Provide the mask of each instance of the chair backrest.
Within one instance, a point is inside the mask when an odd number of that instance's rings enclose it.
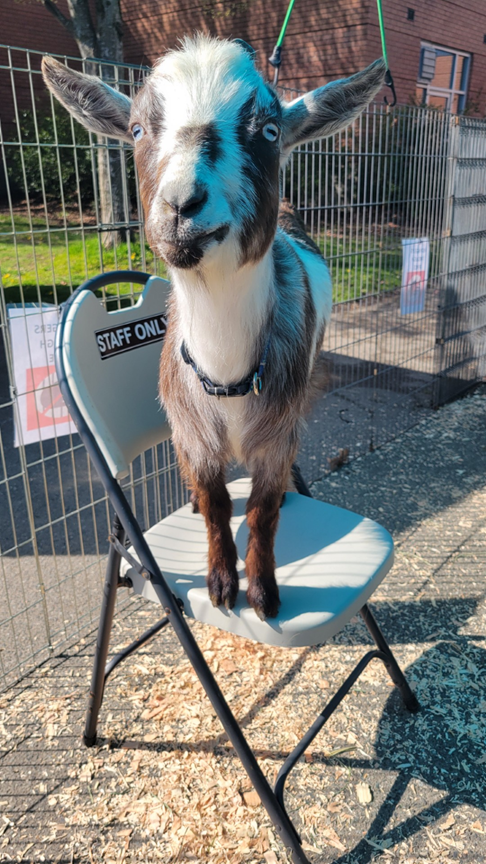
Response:
[[[105,284],[131,280],[125,275],[114,273],[94,280],[79,289],[66,306],[60,323],[56,355],[59,380],[64,377],[74,402],[95,438],[113,476],[119,479],[128,474],[130,463],[138,454],[170,437],[170,427],[158,400],[158,385],[159,363],[165,327],[165,313],[170,283],[159,277],[136,274],[138,282],[146,282],[143,292],[135,305],[109,312],[93,292],[93,283]]]

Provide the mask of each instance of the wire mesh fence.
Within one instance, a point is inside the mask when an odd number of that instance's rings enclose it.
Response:
[[[4,601],[0,618],[0,680],[6,685],[97,618],[110,520],[106,498],[59,398],[53,366],[53,342],[58,306],[84,279],[111,269],[137,269],[164,275],[164,267],[146,244],[138,185],[130,148],[86,133],[44,90],[40,73],[41,53],[0,46],[0,259],[1,275],[0,406],[0,576]],[[382,444],[484,374],[486,315],[486,124],[422,108],[374,106],[343,134],[304,146],[294,153],[282,177],[283,194],[296,204],[310,232],[328,260],[334,283],[334,313],[324,344],[330,367],[330,387],[316,414],[321,462],[303,452],[305,473],[310,480],[321,474],[337,447],[346,446],[352,456]],[[144,529],[186,500],[169,444],[136,460],[126,485]],[[128,95],[133,95],[149,70],[138,67],[62,58],[68,65],[97,74]],[[130,283],[113,286],[103,297],[109,309],[136,300],[138,289]],[[407,270],[411,283],[406,285],[405,252],[420,245],[423,254]]]
[[[380,105],[363,115],[355,125],[340,136],[310,144],[294,155],[287,171],[285,189],[301,211],[312,236],[318,241],[329,263],[334,283],[334,309],[324,346],[330,357],[332,392],[328,398],[346,426],[339,438],[353,452],[376,447],[415,421],[436,402],[437,366],[436,344],[443,261],[444,199],[448,168],[449,115],[405,106],[389,113]],[[403,240],[426,238],[429,252],[427,287],[423,301],[413,314],[403,314],[402,290]],[[416,284],[418,292],[425,287],[423,273]],[[331,423],[330,436],[336,436],[336,426]],[[327,450],[332,449],[332,440],[327,441]]]
[[[0,452],[1,460],[0,487],[0,576],[4,601],[0,618],[0,680],[7,685],[28,665],[41,663],[57,645],[76,634],[97,617],[111,518],[103,489],[76,435],[66,422],[65,411],[56,385],[53,354],[58,305],[87,278],[105,270],[133,268],[160,274],[165,271],[145,244],[137,181],[129,148],[90,135],[76,123],[46,93],[40,74],[41,53],[2,47],[0,51],[0,92],[3,101],[0,134],[2,168],[0,223],[1,306]],[[170,446],[165,444],[137,459],[125,484],[142,526],[149,527],[188,498],[179,480]],[[98,75],[133,96],[146,71],[137,67],[87,63],[69,59],[70,65]],[[108,309],[137,300],[139,285],[115,285],[103,296]]]

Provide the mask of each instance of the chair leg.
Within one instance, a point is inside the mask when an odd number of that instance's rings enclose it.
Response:
[[[420,704],[411,689],[391,650],[367,604],[359,611],[369,632],[378,648],[386,657],[383,661],[393,682],[398,689],[405,707],[411,712],[417,712],[420,708]]]
[[[175,597],[171,594],[163,580],[149,549],[146,547],[138,553],[142,561],[145,556],[148,572],[154,574],[152,584],[161,604],[170,620],[175,632],[187,657],[198,677],[231,743],[260,799],[275,827],[277,833],[285,846],[291,850],[293,864],[310,864],[301,844],[298,834],[291,820],[278,801],[245,737],[205,659],[199,646],[183,615]]]
[[[392,652],[366,603],[360,611],[365,624],[371,635],[377,647],[386,657],[383,661],[392,680],[399,690],[402,700],[409,711],[414,712],[420,710],[420,704],[411,689]],[[296,490],[300,494],[307,497],[313,497],[304,480],[300,469],[295,462],[292,467],[292,476]]]
[[[102,605],[98,630],[90,693],[83,737],[84,744],[89,747],[95,744],[96,738],[98,714],[102,704],[105,680],[105,667],[107,659],[119,578],[119,572],[121,556],[111,544],[108,557]],[[114,514],[112,533],[123,545],[125,536],[125,532],[116,513]]]

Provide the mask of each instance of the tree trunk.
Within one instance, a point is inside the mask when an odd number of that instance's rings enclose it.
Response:
[[[118,143],[107,138],[108,148],[99,148],[98,155],[99,190],[102,225],[124,223],[129,222],[128,201],[124,201],[122,172],[123,166]],[[120,0],[96,0],[96,30],[98,58],[115,61],[119,63],[123,62],[122,22],[120,7]],[[105,248],[111,248],[126,239],[127,229],[118,227],[112,230],[103,232],[102,241]],[[116,80],[116,67],[103,64],[101,68],[101,78],[114,87]]]
[[[98,185],[100,216],[100,220],[102,228],[102,243],[105,248],[111,248],[126,240],[127,229],[118,224],[128,222],[129,216],[126,210],[123,192],[122,163],[121,154],[110,138],[106,147],[107,139],[99,134],[98,139],[99,146],[97,158],[98,168]]]
[[[91,57],[101,60],[123,62],[122,24],[120,6],[120,0],[95,0],[96,22],[92,19],[89,0],[67,0],[70,18],[65,17],[53,0],[42,0],[45,6],[76,40],[82,59],[86,60]],[[105,248],[111,248],[126,238],[126,229],[110,227],[115,224],[129,222],[128,201],[126,208],[123,193],[122,161],[118,143],[98,135],[97,161],[98,167],[99,215],[102,228],[102,242]],[[116,82],[115,67],[103,64],[99,71],[96,64],[86,63],[86,71],[90,74],[100,74],[102,78],[112,85]]]

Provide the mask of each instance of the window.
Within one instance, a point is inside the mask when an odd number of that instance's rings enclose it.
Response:
[[[465,108],[468,78],[471,55],[461,52],[426,43],[422,43],[421,49],[419,75],[417,86],[417,96],[420,102],[453,113],[461,113]]]

